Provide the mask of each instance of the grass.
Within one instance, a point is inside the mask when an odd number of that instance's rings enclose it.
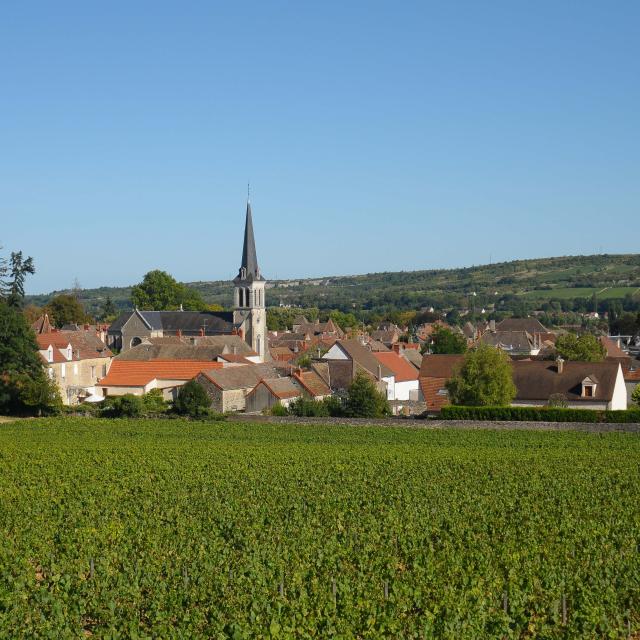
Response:
[[[59,638],[95,637],[230,638],[314,637],[515,638],[619,637],[640,627],[640,438],[632,434],[601,434],[362,427],[78,419],[59,418],[0,425],[0,637]],[[561,602],[564,598],[568,613],[563,622]]]
[[[603,300],[617,298],[623,298],[628,294],[640,296],[640,290],[636,287],[600,287],[596,288],[582,287],[567,287],[565,288],[557,288],[542,290],[534,290],[523,292],[521,295],[528,298],[544,300],[553,299],[591,298],[595,292],[598,294],[598,299]]]

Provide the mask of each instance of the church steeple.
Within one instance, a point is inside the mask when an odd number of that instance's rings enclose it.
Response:
[[[257,259],[250,201],[247,197],[247,203],[244,238],[242,260],[238,275],[234,280],[234,325],[238,332],[258,355],[261,361],[264,361],[267,346],[266,337],[266,318],[265,297],[266,281],[260,272]]]
[[[247,199],[246,217],[245,226],[242,260],[239,275],[240,279],[261,279],[258,265],[252,219],[251,205],[249,199]]]

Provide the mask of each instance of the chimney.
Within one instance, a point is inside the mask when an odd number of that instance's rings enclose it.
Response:
[[[178,329],[176,333],[176,334],[178,337],[182,337],[182,333],[181,329]]]
[[[202,327],[199,331],[199,336],[204,337],[205,333],[204,329]]]
[[[556,359],[557,370],[558,374],[562,374],[563,373],[564,365],[564,360],[561,356]]]
[[[382,378],[382,369],[380,364],[378,364],[377,371],[378,380],[381,380]]]
[[[237,353],[237,345],[234,344],[233,347],[233,354],[236,355]]]
[[[297,367],[296,372],[295,370],[295,375],[299,377],[302,377],[302,369],[301,367]]]
[[[490,331],[495,332],[496,330],[496,326],[495,319],[491,319],[489,323],[489,327]]]

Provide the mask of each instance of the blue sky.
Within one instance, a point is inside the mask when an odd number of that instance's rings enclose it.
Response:
[[[27,287],[34,293],[69,287],[76,277],[84,287],[135,283],[150,269],[162,267],[183,281],[233,278],[240,261],[247,179],[251,181],[258,256],[265,276],[279,278],[470,265],[516,258],[603,252],[637,252],[640,222],[640,6],[638,1],[506,2],[267,2],[119,2],[1,3],[0,14],[0,245],[34,255],[38,271]]]

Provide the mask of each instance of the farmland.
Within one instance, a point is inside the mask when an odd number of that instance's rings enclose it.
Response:
[[[598,434],[281,425],[73,419],[60,418],[0,425],[0,637],[61,638],[84,637],[303,637],[510,638],[623,637],[640,629],[640,440],[635,434]]]

